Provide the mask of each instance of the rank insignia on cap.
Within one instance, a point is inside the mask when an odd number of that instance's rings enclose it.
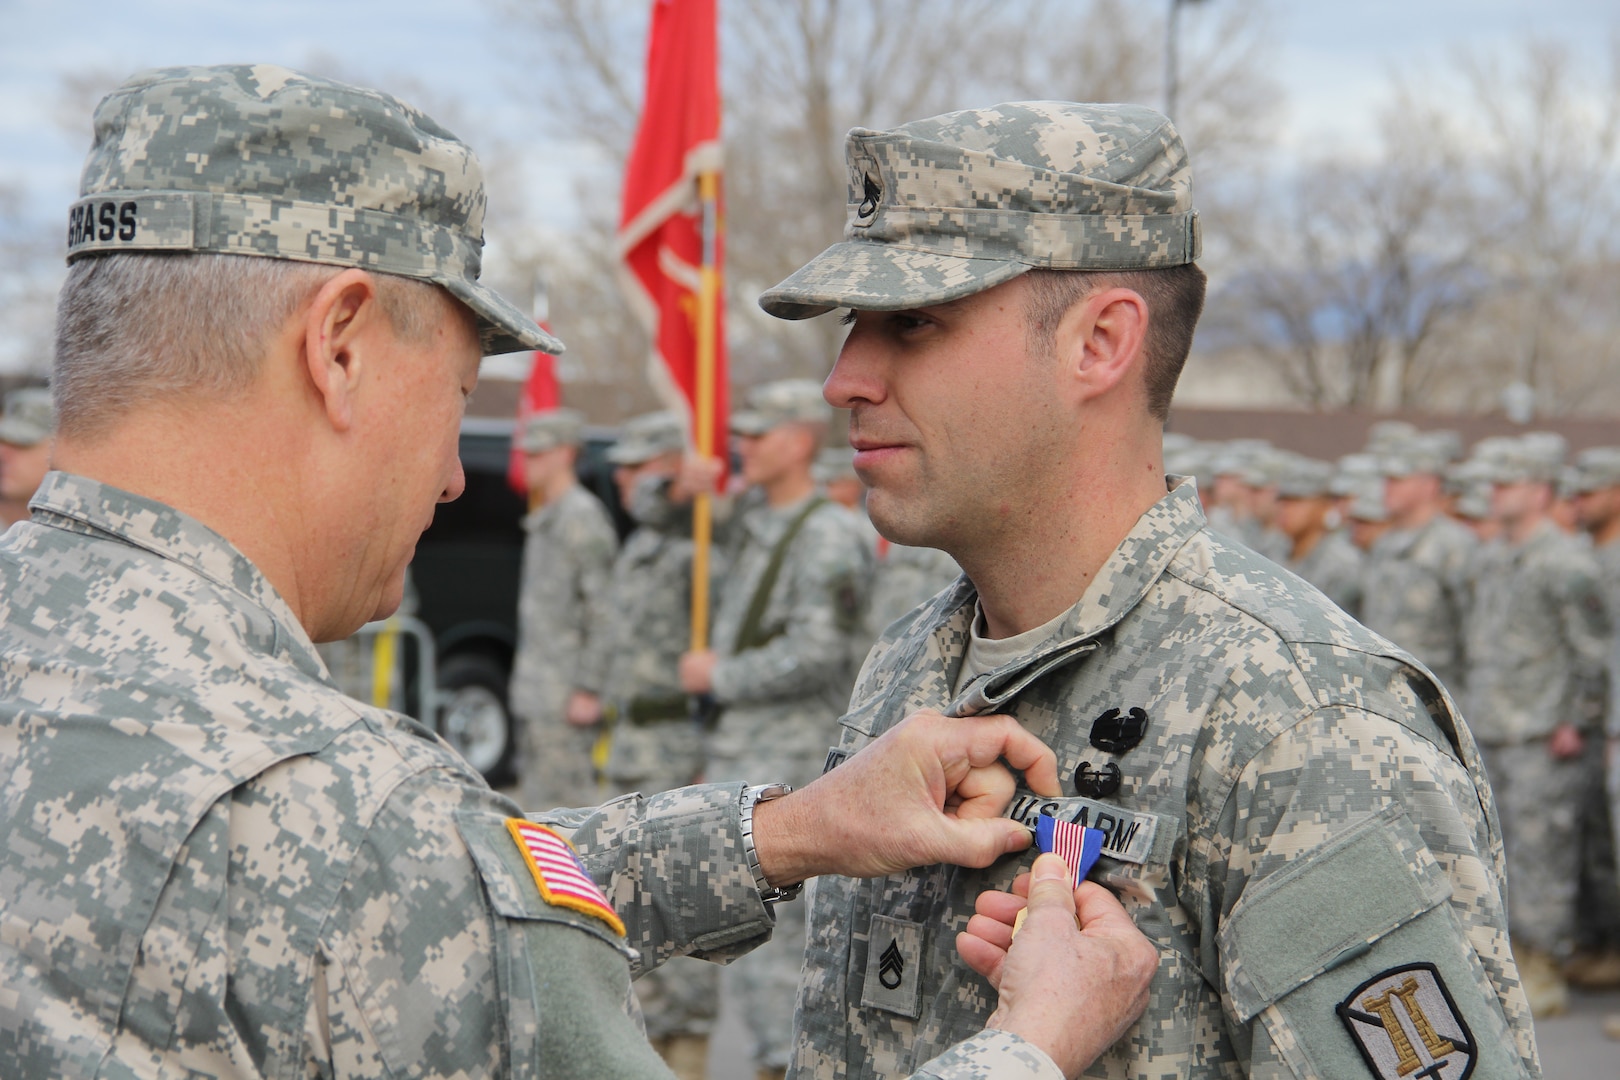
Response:
[[[600,889],[588,875],[571,846],[562,836],[550,828],[521,818],[508,818],[506,824],[526,862],[544,900],[554,906],[568,908],[604,921],[620,936],[626,936],[625,926]]]
[[[1041,814],[1036,821],[1036,840],[1040,852],[1058,854],[1072,870],[1074,875],[1073,883],[1076,887],[1088,875],[1101,853],[1104,839],[1103,831],[1056,818],[1047,814]]]
[[[1432,963],[1417,963],[1381,972],[1355,989],[1336,1009],[1374,1075],[1383,1080],[1465,1080],[1473,1070],[1477,1056],[1472,1037],[1439,973]]]

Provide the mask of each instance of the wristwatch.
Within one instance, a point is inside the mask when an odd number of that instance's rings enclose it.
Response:
[[[753,832],[753,820],[754,808],[758,803],[782,797],[794,790],[790,785],[778,783],[747,787],[742,791],[740,803],[742,836],[746,861],[756,883],[762,901],[768,905],[797,898],[803,890],[803,882],[780,887],[771,887],[760,867]]]

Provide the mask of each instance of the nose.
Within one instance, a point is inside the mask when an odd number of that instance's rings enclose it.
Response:
[[[857,321],[851,328],[837,359],[823,386],[823,398],[835,408],[852,409],[858,404],[870,404],[882,401],[886,395],[886,388],[881,376],[882,367],[872,330],[863,330],[864,316],[857,316]]]
[[[455,459],[453,472],[448,484],[441,493],[438,499],[438,503],[446,503],[454,501],[464,493],[466,486],[465,472],[458,455]]]

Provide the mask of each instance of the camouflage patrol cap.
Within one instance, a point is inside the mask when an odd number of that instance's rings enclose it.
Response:
[[[561,446],[579,445],[583,434],[584,424],[583,414],[571,408],[558,408],[531,416],[525,421],[519,437],[519,446],[523,452],[532,454],[545,452]]]
[[[1558,436],[1547,433],[1531,433],[1518,437],[1496,437],[1483,440],[1474,448],[1473,460],[1480,462],[1480,470],[1494,484],[1529,482],[1555,483],[1562,465],[1567,444]]]
[[[606,459],[614,465],[640,465],[663,455],[682,451],[686,444],[686,436],[681,419],[674,411],[663,410],[638,416],[626,422],[619,440],[607,451]]]
[[[1348,500],[1345,509],[1346,516],[1362,521],[1379,522],[1387,520],[1388,514],[1379,459],[1377,455],[1369,453],[1345,455],[1339,461],[1328,486],[1328,493]]]
[[[825,424],[831,420],[832,410],[823,397],[821,383],[807,379],[788,379],[762,384],[752,389],[747,396],[745,409],[732,415],[729,422],[731,431],[744,436],[761,436],[779,425],[792,422]]]
[[[1382,441],[1382,449],[1377,455],[1382,474],[1386,477],[1398,478],[1416,475],[1442,475],[1447,467],[1456,457],[1457,446],[1455,433],[1439,431],[1435,432],[1416,432],[1403,437],[1391,437]]]
[[[1295,453],[1281,454],[1276,482],[1278,498],[1298,499],[1317,498],[1328,494],[1335,472],[1334,467],[1326,462]]]
[[[51,391],[44,387],[29,387],[13,390],[5,395],[3,416],[0,416],[0,442],[21,447],[34,446],[52,435],[55,430],[55,415]]]
[[[1620,447],[1605,446],[1590,448],[1579,453],[1573,462],[1579,477],[1577,487],[1578,493],[1590,493],[1612,487],[1620,487]]]
[[[804,319],[841,307],[878,311],[900,310],[955,300],[1006,282],[1032,269],[1129,270],[1171,267],[1195,261],[1201,252],[1198,218],[1191,204],[1191,170],[1182,140],[1166,117],[1143,106],[1034,101],[950,113],[883,131],[856,127],[846,138],[846,155],[850,180],[846,237],[760,297],[761,307],[782,319]]]
[[[1376,454],[1383,453],[1420,434],[1419,429],[1411,422],[1400,420],[1384,420],[1373,423],[1368,432],[1366,452]]]
[[[535,349],[557,354],[563,345],[512,304],[479,282],[485,206],[482,170],[472,150],[426,115],[388,95],[270,65],[164,68],[138,74],[102,100],[95,113],[94,140],[68,220],[68,260],[113,253],[205,252],[287,259],[359,268],[437,283],[474,312],[485,354]]]

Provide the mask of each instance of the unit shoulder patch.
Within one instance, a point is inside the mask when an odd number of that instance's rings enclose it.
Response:
[[[1356,988],[1335,1008],[1374,1075],[1382,1080],[1465,1080],[1473,1072],[1477,1057],[1473,1038],[1435,964],[1422,962],[1382,971]]]
[[[603,921],[621,937],[626,936],[626,928],[601,890],[589,876],[570,844],[554,829],[520,818],[507,818],[506,825],[534,879],[542,898],[551,905],[570,909]]]

